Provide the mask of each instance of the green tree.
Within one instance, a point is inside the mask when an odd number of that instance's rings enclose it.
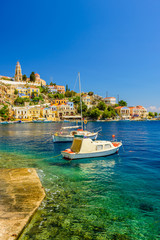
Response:
[[[72,91],[66,91],[65,93],[65,97],[71,97],[75,96],[76,92]]]
[[[68,85],[67,83],[66,88],[66,92],[69,90]]]
[[[115,104],[114,107],[118,107],[119,105],[120,104]]]
[[[63,99],[65,97],[64,94],[58,93],[57,93],[53,95],[54,99]]]
[[[53,99],[54,97],[55,96],[51,93],[49,93],[48,96],[49,98]]]
[[[9,117],[9,110],[7,105],[4,105],[0,110],[0,116],[2,119],[3,120],[7,120]]]
[[[33,93],[32,91],[31,97],[32,99],[36,97],[38,97],[38,95],[36,91],[34,91]]]
[[[83,115],[85,111],[86,113],[87,107],[84,103],[83,101],[82,104],[82,115]],[[81,107],[79,103],[77,110],[79,114],[80,112],[81,114]]]
[[[38,103],[40,99],[39,97],[35,97],[31,100],[36,103],[37,102]]]
[[[100,110],[104,111],[106,108],[106,104],[105,103],[101,101],[102,102],[99,102],[97,106],[99,110]]]
[[[23,98],[19,97],[17,97],[17,98],[14,102],[15,105],[24,105],[25,100]]]
[[[25,81],[27,80],[27,76],[25,74],[22,76],[22,80]]]
[[[74,104],[78,104],[80,102],[80,98],[81,97],[77,96],[75,97],[74,97],[72,101],[73,101]]]
[[[91,96],[94,94],[91,90],[89,93],[88,91],[88,95]]]
[[[33,71],[30,75],[30,80],[31,82],[35,82],[36,77],[35,79],[35,73]]]
[[[16,89],[15,88],[14,94],[17,95],[18,94],[18,90]]]
[[[154,117],[154,113],[153,112],[149,112],[148,115],[150,117]]]
[[[97,108],[95,108],[91,110],[89,118],[90,117],[92,119],[93,119],[97,120],[100,116],[101,113],[99,109]]]
[[[47,86],[39,86],[38,88],[40,89],[40,93],[42,93],[46,94],[50,91],[49,90]]]
[[[127,106],[127,102],[123,100],[121,100],[117,103],[121,106]]]
[[[51,80],[50,86],[53,86],[53,82]]]
[[[154,116],[157,117],[158,115],[157,111],[156,113],[155,111]]]
[[[102,117],[102,119],[109,118],[113,117],[112,116],[112,112],[107,110],[107,109],[103,112]]]

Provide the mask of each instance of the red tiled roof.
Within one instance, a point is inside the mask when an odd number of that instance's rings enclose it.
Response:
[[[114,109],[119,109],[123,108],[123,106],[119,106]]]
[[[143,109],[144,109],[144,107],[139,105],[137,106],[136,107],[136,108]]]

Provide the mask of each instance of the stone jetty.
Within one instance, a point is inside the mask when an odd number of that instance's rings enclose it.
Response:
[[[45,196],[45,192],[42,186],[39,178],[37,174],[35,169],[29,168],[21,168],[17,169],[0,169],[0,240],[13,240],[17,239],[22,231],[33,215],[34,213],[41,203]]]

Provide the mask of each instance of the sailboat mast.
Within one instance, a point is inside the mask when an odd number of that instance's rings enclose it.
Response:
[[[81,87],[80,76],[80,72],[78,72],[79,80],[79,84],[80,98],[80,102],[81,116],[81,126],[83,130],[83,125],[82,112],[82,105],[81,92]]]

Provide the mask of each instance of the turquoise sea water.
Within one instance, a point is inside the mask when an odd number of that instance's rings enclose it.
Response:
[[[97,240],[112,239],[128,239],[145,240],[160,239],[160,122],[127,122],[108,122],[104,123],[96,122],[91,122],[86,125],[88,129],[101,126],[102,132],[98,139],[110,139],[113,133],[118,140],[122,140],[124,149],[121,148],[118,154],[107,157],[69,161],[63,160],[60,155],[60,151],[70,146],[70,143],[53,144],[50,134],[60,127],[60,123],[52,123],[0,125],[0,168],[36,167],[39,176],[46,190],[46,197],[41,206],[20,238],[20,240],[67,239],[77,240],[78,239],[93,239]]]

